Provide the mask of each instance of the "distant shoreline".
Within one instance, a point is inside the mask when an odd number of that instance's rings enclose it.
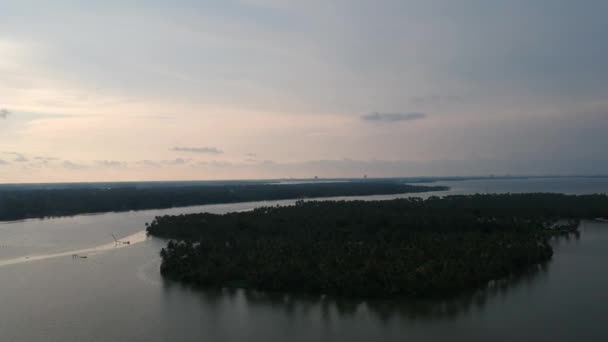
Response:
[[[561,178],[608,178],[608,175],[597,174],[579,175],[549,175],[482,175],[460,176],[422,176],[400,177],[381,177],[359,178],[344,177],[312,178],[288,178],[266,179],[236,179],[232,180],[228,179],[218,180],[168,180],[146,181],[109,181],[71,182],[59,182],[39,183],[35,182],[23,183],[0,183],[0,192],[7,190],[38,190],[69,189],[97,189],[120,188],[158,188],[192,186],[244,185],[264,185],[279,184],[283,182],[295,182],[307,184],[335,182],[391,182],[414,183],[429,183],[445,181],[490,180]]]
[[[267,184],[221,185],[139,188],[89,189],[11,190],[0,190],[0,221],[14,221],[28,219],[71,216],[83,214],[90,214],[184,207],[200,205],[223,204],[272,200],[281,200],[315,198],[405,194],[448,190],[450,187],[405,184],[398,182],[365,181],[361,182],[290,184]]]

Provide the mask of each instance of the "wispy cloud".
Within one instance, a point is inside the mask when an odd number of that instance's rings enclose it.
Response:
[[[166,165],[171,165],[169,166],[176,165],[183,165],[188,163],[189,161],[190,163],[190,159],[178,158],[171,160],[165,160],[161,161],[161,164]]]
[[[223,151],[215,147],[174,147],[170,150],[174,151],[191,153],[210,154],[219,154],[223,153]]]
[[[127,163],[126,162],[111,160],[98,160],[94,163],[98,166],[100,166],[110,168],[123,168],[127,167]]]
[[[37,156],[33,158],[32,159],[32,163],[31,161],[30,165],[41,166],[48,166],[51,162],[59,160],[58,158],[52,157]]]
[[[37,156],[32,159],[40,161],[46,161],[46,162],[50,161],[54,161],[59,160],[59,158],[46,156]]]
[[[389,123],[391,122],[410,121],[423,119],[428,116],[424,113],[417,112],[401,113],[385,113],[376,112],[360,116],[362,120],[368,122],[385,122]]]
[[[208,167],[221,168],[238,167],[238,165],[230,162],[224,161],[213,160],[209,161],[200,161],[193,166],[198,167]]]
[[[5,150],[4,154],[14,156],[14,157],[13,161],[18,162],[26,162],[30,160],[21,153],[17,152],[6,152]]]
[[[142,160],[135,162],[135,165],[140,166],[154,168],[162,167],[167,166],[180,166],[185,165],[191,162],[192,161],[191,159],[179,158],[174,158],[176,159],[166,160]]]
[[[137,161],[135,164],[139,166],[152,167],[159,167],[161,164],[158,162],[150,160],[139,160],[141,161]]]
[[[86,169],[87,167],[86,165],[70,161],[71,160],[64,160],[62,164],[63,167],[67,169],[74,170],[79,170]]]

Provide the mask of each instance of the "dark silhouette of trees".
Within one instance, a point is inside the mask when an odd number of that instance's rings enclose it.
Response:
[[[387,201],[298,201],[295,206],[259,208],[253,211],[220,215],[206,213],[157,217],[147,228],[148,234],[172,239],[161,252],[161,273],[168,278],[206,287],[238,287],[277,291],[321,293],[345,296],[378,297],[401,295],[413,297],[426,296],[441,296],[475,288],[491,281],[525,270],[531,266],[548,261],[553,254],[548,238],[554,234],[574,232],[578,224],[578,219],[608,216],[608,197],[603,195],[571,196],[556,194],[506,194],[502,195],[475,195],[402,199]],[[571,221],[556,225],[563,218]]]
[[[0,220],[13,220],[42,217],[76,215],[74,214],[168,208],[184,206],[254,201],[343,196],[362,196],[384,194],[415,193],[428,191],[447,190],[447,187],[439,186],[405,185],[396,181],[369,181],[365,182],[319,183],[280,185],[276,184],[236,184],[154,187],[141,188],[133,187],[112,188],[108,189],[92,188],[40,189],[8,189],[0,191]]]

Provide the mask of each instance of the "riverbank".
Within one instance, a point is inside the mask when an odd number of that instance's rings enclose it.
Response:
[[[91,213],[118,212],[135,210],[160,209],[211,204],[219,204],[273,200],[332,197],[341,196],[361,196],[418,193],[449,190],[447,186],[429,186],[404,184],[396,181],[356,181],[345,183],[276,184],[249,184],[138,188],[117,188],[103,189],[79,188],[38,190],[0,190],[0,221],[11,221],[32,218],[55,217]]]

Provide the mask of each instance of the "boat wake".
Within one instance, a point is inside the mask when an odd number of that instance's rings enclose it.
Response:
[[[141,231],[132,235],[124,237],[122,240],[129,241],[129,244],[118,244],[114,242],[94,247],[81,249],[48,254],[32,255],[8,259],[0,260],[0,267],[11,265],[43,260],[68,256],[74,257],[75,256],[84,258],[106,252],[112,250],[124,248],[128,247],[132,245],[146,241],[147,237],[146,231]]]

